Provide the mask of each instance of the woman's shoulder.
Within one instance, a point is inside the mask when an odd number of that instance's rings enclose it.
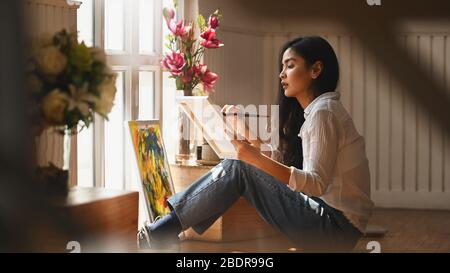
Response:
[[[338,131],[344,131],[341,129],[345,128],[349,121],[351,121],[351,117],[343,105],[340,100],[324,100],[319,104],[314,107],[310,113],[308,120],[305,130],[309,132],[312,128],[316,128],[317,124],[322,124],[324,120],[329,120]]]
[[[347,111],[343,105],[340,100],[330,99],[328,100],[323,100],[314,107],[311,112],[311,116],[313,116],[321,113],[323,114],[328,112],[333,115],[339,120],[342,120],[349,116],[348,112]]]

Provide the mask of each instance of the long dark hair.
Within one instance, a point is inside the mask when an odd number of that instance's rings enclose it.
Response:
[[[292,50],[299,56],[305,60],[305,64],[308,68],[318,61],[321,61],[323,66],[320,75],[312,81],[311,88],[315,99],[323,93],[335,91],[339,78],[339,67],[336,55],[332,47],[325,39],[315,36],[299,37],[284,44],[281,50],[279,59],[280,69],[280,73],[282,70],[282,60],[284,52],[288,49]],[[286,97],[280,82],[279,87],[280,124],[279,128],[280,144],[280,149],[283,155],[283,163],[289,166],[294,166],[298,168],[303,168],[302,144],[301,139],[298,135],[300,129],[304,122],[304,110],[299,103],[296,98]]]

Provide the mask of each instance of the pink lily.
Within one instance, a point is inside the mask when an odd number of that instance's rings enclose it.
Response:
[[[200,36],[205,40],[200,43],[203,47],[210,49],[212,49],[220,47],[224,45],[220,40],[216,38],[216,34],[215,29],[211,28],[208,28],[207,30],[202,33],[201,34]]]
[[[172,20],[168,21],[168,27],[171,32],[176,36],[183,36],[187,34],[190,31],[191,27],[192,26],[185,26],[184,24],[184,20],[180,19],[176,24],[174,20]]]
[[[184,74],[182,78],[183,83],[187,83],[191,82],[193,78],[195,75],[194,67],[190,67]]]
[[[205,89],[207,92],[211,92],[212,91],[215,84],[219,78],[218,75],[212,72],[207,69],[204,73],[200,75],[200,78],[203,84]]]
[[[196,76],[200,76],[202,74],[206,72],[207,68],[207,66],[203,64],[196,64],[198,65],[194,65],[193,70],[194,68],[194,73]]]
[[[186,62],[184,58],[184,54],[179,52],[180,51],[172,51],[170,54],[166,55],[166,57],[161,61],[161,65],[168,70],[170,71],[173,76],[179,76],[183,71],[184,66],[185,68]]]
[[[212,15],[209,17],[208,24],[211,27],[209,28],[216,29],[219,25],[219,21],[217,16]]]
[[[175,16],[175,11],[173,9],[169,8],[164,8],[163,11],[163,15],[167,23],[169,23]]]
[[[216,33],[215,29],[211,28],[209,28],[200,34],[201,38],[203,38],[205,40],[212,40],[216,38]]]
[[[224,45],[221,40],[216,39],[208,41],[208,40],[203,41],[199,44],[202,44],[200,45],[208,49],[213,49],[218,48]]]

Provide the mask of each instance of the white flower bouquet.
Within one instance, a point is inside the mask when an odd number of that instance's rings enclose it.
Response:
[[[28,83],[32,98],[32,114],[33,123],[40,130],[50,127],[58,127],[70,132],[79,124],[87,128],[93,120],[95,111],[106,119],[112,108],[116,92],[115,82],[116,78],[115,74],[106,63],[106,57],[104,51],[98,48],[85,46],[84,42],[79,43],[75,34],[63,30],[48,38],[43,37],[36,43],[32,51],[32,55],[29,60],[28,77]]]

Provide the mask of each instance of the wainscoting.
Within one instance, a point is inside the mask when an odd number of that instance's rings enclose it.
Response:
[[[77,22],[76,15],[76,11],[78,7],[78,4],[69,5],[68,3],[75,1],[57,0],[27,0],[25,5],[26,5],[27,18],[29,18],[29,22],[30,32],[32,36],[37,36],[38,34],[47,32],[51,34],[52,33],[60,30],[65,27],[67,30],[76,31]]]

